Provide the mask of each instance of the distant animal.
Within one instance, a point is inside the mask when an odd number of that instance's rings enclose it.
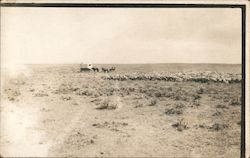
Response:
[[[116,68],[114,67],[112,67],[108,70],[111,71],[115,71]]]
[[[94,67],[91,69],[95,72],[99,72],[99,68]]]
[[[104,72],[107,72],[107,74],[110,70],[106,68],[102,68],[103,73]]]

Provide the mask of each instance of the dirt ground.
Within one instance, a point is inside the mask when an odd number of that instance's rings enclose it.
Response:
[[[31,76],[20,75],[14,78],[5,78],[1,88],[1,156],[16,156],[91,157],[227,157],[231,158],[240,157],[240,131],[241,87],[240,83],[227,84],[223,83],[170,82],[162,81],[115,81],[102,79],[103,73],[79,73],[73,68],[50,66],[51,67],[33,66]]]

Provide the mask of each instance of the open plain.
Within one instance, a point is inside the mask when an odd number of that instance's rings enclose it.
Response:
[[[139,65],[97,65],[97,67],[116,67],[115,71],[110,73],[96,72],[79,72],[79,65],[27,65],[28,74],[21,70],[14,77],[2,74],[1,97],[1,156],[34,156],[73,157],[229,157],[240,157],[241,105],[241,81],[236,78],[233,82],[198,80],[193,81],[165,80],[151,78],[147,79],[115,79],[111,76],[131,74],[154,74],[160,72],[214,72],[241,76],[240,65],[181,64],[149,64]]]

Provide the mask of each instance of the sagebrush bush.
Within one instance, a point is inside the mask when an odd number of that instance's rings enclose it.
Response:
[[[183,111],[181,109],[177,109],[171,108],[170,109],[166,109],[165,112],[166,115],[174,115],[174,114],[178,115],[183,114]]]
[[[197,94],[204,94],[205,90],[202,88],[201,88],[197,90]]]
[[[154,93],[155,97],[160,97],[164,96],[160,93],[162,92],[157,91],[159,92],[156,92]]]
[[[101,110],[107,109],[108,110],[113,110],[117,108],[118,107],[117,104],[113,103],[112,103],[110,99],[106,99],[102,101],[98,107],[96,107],[96,109]]]
[[[215,106],[217,107],[215,108],[227,109],[229,108],[225,105],[219,104]]]
[[[55,92],[57,94],[66,94],[77,91],[80,89],[77,87],[72,86],[72,84],[68,83],[63,83],[61,84],[60,84],[58,88]]]
[[[179,120],[178,119],[177,123],[172,124],[172,127],[174,127],[179,131],[183,131],[184,130],[189,129],[189,126],[188,128],[187,123],[183,122],[184,119],[183,118]]]
[[[87,89],[85,90],[80,90],[76,92],[77,95],[84,96],[92,96],[94,93],[91,91]]]
[[[215,123],[213,125],[209,127],[209,130],[214,131],[219,131],[224,130],[224,129],[229,127],[227,124]]]
[[[149,106],[155,106],[157,102],[157,100],[155,99],[151,99],[149,103]]]
[[[237,106],[241,105],[241,99],[239,98],[235,98],[231,99],[229,104],[232,106]]]
[[[41,90],[42,91],[39,91],[33,95],[36,97],[42,97],[47,96],[49,95],[45,92]]]

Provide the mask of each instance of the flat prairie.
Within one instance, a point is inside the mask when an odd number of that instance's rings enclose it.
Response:
[[[101,65],[94,65],[98,67],[116,67],[115,71],[109,73],[99,72],[79,72],[79,65],[28,65],[29,72],[28,76],[21,69],[15,77],[2,74],[1,95],[1,156],[11,157],[22,156],[81,157],[227,157],[231,158],[240,157],[241,109],[241,82],[226,83],[222,82],[205,82],[153,80],[116,80],[104,79],[110,76],[119,74],[163,72],[182,72],[211,71],[220,73],[241,74],[241,65],[205,64],[173,64]]]

